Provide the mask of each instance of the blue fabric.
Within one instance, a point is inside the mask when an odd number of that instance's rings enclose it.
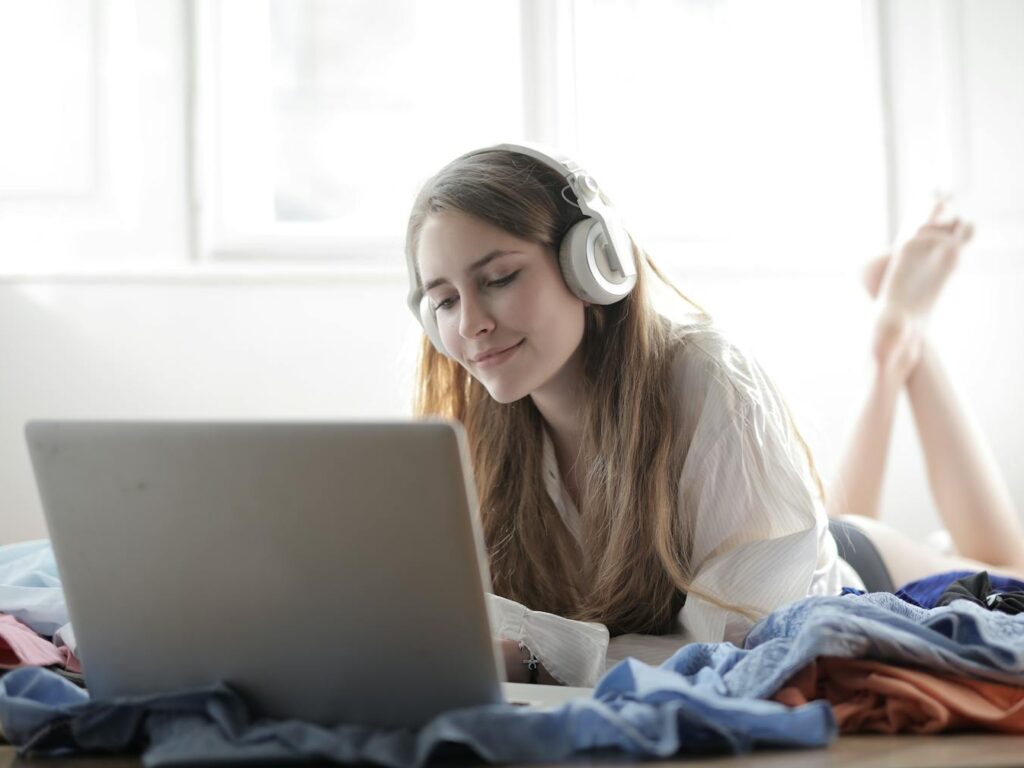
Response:
[[[974,571],[961,570],[948,572],[927,577],[910,583],[904,586],[898,591],[896,595],[927,608],[934,607],[943,593],[956,581],[974,573]],[[995,593],[1024,591],[1024,582],[1013,578],[996,574],[989,572],[989,583]]]
[[[746,752],[760,745],[799,747],[824,746],[836,737],[836,728],[829,708],[821,701],[793,710],[771,702],[731,700],[700,688],[682,691],[670,701],[647,701],[638,681],[631,696],[612,703],[585,698],[555,710],[530,710],[509,705],[464,710],[443,715],[417,733],[406,731],[383,732],[351,725],[328,729],[301,722],[253,721],[242,697],[226,686],[114,701],[92,701],[87,693],[47,669],[18,669],[0,678],[0,729],[23,756],[144,750],[144,761],[151,766],[200,761],[283,760],[321,757],[342,762],[369,762],[398,766],[419,766],[445,745],[464,745],[483,758],[497,762],[554,760],[589,751],[614,749],[642,756],[662,757],[689,752]],[[11,613],[42,634],[51,634],[67,622],[64,597],[49,541],[44,540],[0,547],[0,611]],[[634,661],[613,671],[620,682],[633,674]]]
[[[69,621],[61,583],[49,541],[44,539],[2,546],[0,550],[0,611],[12,615],[41,635],[52,636],[62,626]]]
[[[144,747],[143,762],[150,766],[167,766],[192,761],[284,760],[311,758],[420,767],[441,745],[466,745],[482,759],[493,762],[562,760],[592,750],[620,750],[636,756],[659,757],[706,751],[744,752],[759,745],[824,746],[836,737],[836,726],[827,702],[818,701],[793,710],[765,700],[817,656],[866,657],[1018,685],[1024,677],[1024,617],[991,612],[966,600],[932,610],[916,607],[886,592],[860,596],[807,598],[773,613],[753,627],[743,649],[724,643],[687,645],[657,669],[627,658],[601,678],[592,699],[580,699],[553,710],[529,710],[508,706],[481,707],[445,713],[419,731],[378,731],[349,725],[328,729],[297,722],[252,721],[241,698],[224,686],[172,695],[105,702],[88,700],[78,689],[47,670],[23,669],[0,678],[0,725],[24,756],[90,750],[122,751]]]
[[[922,605],[909,594],[902,589],[895,591],[895,596],[912,605],[918,607],[927,607]],[[864,590],[851,587],[843,587],[839,596],[851,595],[858,596],[869,594]]]
[[[778,611],[754,626],[743,650],[727,643],[686,645],[658,669],[628,658],[604,675],[592,697],[548,711],[496,705],[445,713],[419,731],[380,731],[352,725],[328,729],[306,723],[253,720],[242,697],[226,686],[115,701],[92,701],[87,693],[47,669],[19,669],[0,678],[0,728],[24,756],[100,751],[141,751],[146,765],[163,766],[198,761],[329,759],[341,762],[370,762],[391,766],[420,766],[439,751],[458,744],[488,761],[552,761],[591,751],[615,750],[646,758],[712,751],[746,752],[760,745],[823,747],[837,735],[828,703],[821,700],[793,710],[767,700],[788,678],[817,656],[867,657],[1016,684],[1024,677],[1024,617],[993,613],[964,600],[930,611],[915,604],[933,602],[962,572],[943,574],[905,586],[899,597],[883,593],[859,596],[850,588],[839,598],[809,598]],[[0,547],[0,610],[14,614],[42,634],[50,634],[67,621],[63,592],[47,540]],[[1015,590],[1020,582],[993,576],[993,587]]]
[[[1024,616],[992,612],[968,601],[957,601],[947,606],[930,609],[915,607],[886,592],[859,596],[807,598],[769,615],[752,629],[745,642],[746,655],[722,676],[730,695],[760,697],[772,695],[794,673],[816,657],[873,658],[895,664],[912,665],[935,671],[1019,685],[1024,678]],[[677,672],[688,675],[695,665],[679,666],[691,651],[685,646],[670,661]]]
[[[379,730],[351,725],[327,728],[296,721],[252,721],[243,699],[227,686],[112,702],[90,701],[82,691],[47,669],[21,668],[0,679],[0,725],[21,756],[57,755],[94,751],[112,752],[135,751],[144,746],[143,763],[151,767],[202,761],[329,759],[341,762],[370,762],[388,766],[422,766],[441,745],[463,745],[489,762],[564,760],[578,753],[611,749],[649,758],[694,752],[747,752],[758,746],[821,747],[836,737],[836,726],[827,702],[819,701],[794,709],[768,701],[729,699],[703,686],[690,685],[671,672],[626,659],[605,676],[606,700],[580,699],[548,711],[505,705],[463,709],[443,714],[417,732],[406,730]]]
[[[936,606],[942,594],[956,581],[976,572],[972,571],[961,570],[940,573],[908,583],[896,590],[895,596],[912,605],[924,608],[932,608]],[[1024,582],[1010,577],[990,573],[989,578],[993,592],[999,593],[1024,591]],[[851,587],[842,587],[841,596],[850,595],[865,595],[865,591]]]

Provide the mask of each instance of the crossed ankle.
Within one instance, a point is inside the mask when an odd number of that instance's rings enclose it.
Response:
[[[909,377],[919,361],[922,353],[925,335],[923,324],[914,316],[903,313],[882,312],[876,322],[873,343],[873,356],[879,373],[889,379],[895,379],[902,383]]]

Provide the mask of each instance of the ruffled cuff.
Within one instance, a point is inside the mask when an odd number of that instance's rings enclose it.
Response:
[[[604,671],[609,639],[608,629],[602,624],[567,619],[550,613],[529,610],[524,606],[511,600],[488,593],[486,597],[492,633],[495,637],[523,642],[537,657],[552,676],[563,685],[593,687]]]

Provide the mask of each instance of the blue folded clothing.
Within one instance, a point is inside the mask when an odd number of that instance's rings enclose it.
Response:
[[[1024,686],[1024,615],[997,614],[964,599],[942,607],[926,609],[908,603],[889,593],[873,593],[861,596],[808,597],[774,612],[754,626],[747,637],[743,651],[728,644],[706,644],[685,646],[663,664],[686,679],[707,684],[714,679],[716,689],[728,696],[762,698],[772,696],[788,679],[814,659],[821,657],[866,658],[943,673]]]
[[[0,726],[24,756],[103,751],[141,751],[146,766],[166,766],[192,762],[322,759],[406,767],[421,766],[440,751],[462,748],[489,762],[555,761],[594,751],[615,750],[646,758],[709,752],[746,752],[758,746],[823,747],[836,737],[836,726],[827,702],[819,701],[794,709],[766,700],[796,672],[818,656],[864,657],[1001,682],[1024,683],[1024,617],[990,612],[966,600],[936,609],[918,608],[889,594],[807,598],[777,611],[754,626],[743,649],[728,643],[687,645],[657,669],[628,658],[602,677],[593,695],[547,711],[499,705],[446,712],[418,731],[373,729],[349,725],[325,728],[302,722],[253,720],[241,696],[224,686],[167,695],[108,702],[90,700],[83,692],[47,670],[22,669],[0,678]]]
[[[665,682],[679,676],[627,659],[605,676],[616,691],[628,689],[629,695],[611,694],[604,699],[583,698],[549,710],[497,704],[443,713],[419,731],[383,730],[349,724],[330,728],[297,721],[253,720],[242,697],[226,686],[108,702],[89,700],[86,693],[46,669],[23,668],[0,678],[0,724],[23,758],[81,753],[141,751],[144,765],[166,766],[198,762],[276,761],[318,759],[401,767],[421,766],[441,751],[458,746],[489,762],[531,762],[564,760],[576,754],[614,750],[645,757],[663,757],[692,752],[747,752],[758,746],[813,747],[828,745],[836,736],[836,725],[826,702],[817,702],[793,709],[773,702],[727,698],[702,686],[685,685],[667,695]]]

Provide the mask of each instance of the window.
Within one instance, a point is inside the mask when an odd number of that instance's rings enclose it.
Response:
[[[188,252],[187,169],[183,39],[186,22],[183,4],[166,0],[135,4],[129,0],[34,0],[30,2],[0,2],[0,91],[3,95],[3,118],[0,122],[0,270],[45,270],[113,262],[132,267],[180,262]]]
[[[0,126],[0,269],[111,263],[128,266],[228,262],[396,264],[400,257],[408,208],[420,183],[449,159],[470,148],[518,137],[549,143],[584,163],[621,208],[629,226],[663,263],[685,256],[687,264],[836,265],[848,254],[869,253],[885,235],[884,156],[873,44],[874,26],[860,0],[759,2],[755,0],[234,0],[47,0],[0,2],[0,86],[7,102]]]
[[[756,0],[726,0],[714,2],[575,0],[575,74],[579,155],[601,162],[600,175],[630,225],[661,258],[763,266],[835,266],[845,255],[860,261],[885,237],[884,141],[870,47],[872,27],[863,23],[860,0],[763,2]]]
[[[248,0],[226,0],[205,5],[201,79],[209,88],[202,105],[209,118],[202,135],[212,149],[205,244],[213,258],[361,259],[400,254],[408,208],[420,183],[448,159],[469,148],[523,133],[522,63],[519,0],[345,0],[280,0],[255,6]]]

